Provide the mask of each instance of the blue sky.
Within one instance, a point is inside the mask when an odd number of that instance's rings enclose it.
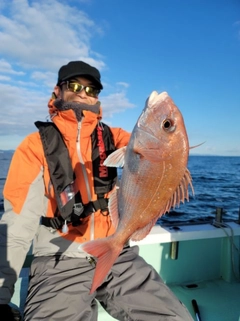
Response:
[[[58,68],[71,60],[83,60],[95,66],[101,71],[104,88],[99,98],[102,104],[105,122],[115,127],[120,127],[131,131],[144,106],[146,99],[154,89],[159,92],[167,91],[182,112],[191,146],[206,142],[189,153],[198,154],[240,156],[240,0],[232,0],[86,0],[66,1],[44,0],[30,1],[24,0],[0,1],[0,9],[0,149],[15,149],[25,136],[35,130],[34,120],[46,120],[48,113],[47,103],[57,79]]]

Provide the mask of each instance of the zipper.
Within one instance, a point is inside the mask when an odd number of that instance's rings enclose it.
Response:
[[[91,195],[90,188],[88,180],[86,168],[84,163],[81,151],[81,142],[80,138],[81,126],[81,122],[82,121],[78,122],[77,133],[76,145],[78,158],[80,162],[86,188],[87,192],[88,200],[89,203],[91,200]],[[90,223],[90,239],[93,240],[94,238],[94,214],[95,213],[91,214]]]

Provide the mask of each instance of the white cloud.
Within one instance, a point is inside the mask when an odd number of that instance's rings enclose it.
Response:
[[[22,87],[18,87],[14,85],[8,84],[0,84],[1,101],[4,107],[0,109],[0,136],[10,135],[17,134],[26,134],[34,129],[34,121],[39,119],[44,121],[48,114],[47,103],[48,99],[47,95],[42,96],[42,93],[35,89]]]
[[[7,81],[11,80],[11,78],[7,76],[0,75],[0,81]]]
[[[11,64],[4,59],[0,59],[0,72],[3,73],[17,75],[24,75],[24,72],[20,71],[17,71],[12,68]]]
[[[8,2],[8,16],[0,13],[0,32],[1,54],[11,60],[16,59],[23,66],[30,68],[46,68],[53,71],[57,70],[61,64],[74,59],[83,59],[101,69],[104,67],[104,62],[99,59],[100,55],[95,59],[91,50],[90,43],[91,37],[104,33],[100,27],[82,11],[75,7],[71,7],[68,5],[54,0],[36,1],[16,0]]]
[[[132,108],[137,107],[134,104],[130,103],[127,97],[126,98],[126,94],[123,90],[122,92],[118,92],[107,96],[100,97],[100,101],[101,101],[103,107],[104,117],[112,117],[114,113],[118,112],[122,112],[129,108]]]
[[[47,103],[57,79],[57,73],[60,66],[71,60],[83,60],[96,67],[100,70],[107,69],[101,54],[93,50],[91,43],[92,38],[104,35],[104,30],[98,25],[84,12],[78,8],[68,5],[67,1],[61,3],[55,0],[40,1],[14,0],[12,1],[1,1],[0,8],[0,42],[1,46],[0,59],[0,93],[1,97],[0,120],[0,136],[4,136],[4,141],[14,137],[22,137],[35,130],[34,121],[39,120],[45,120],[48,115]],[[114,87],[106,84],[104,94],[111,90],[110,96],[103,96],[101,100],[104,110],[104,117],[111,118],[113,114],[134,107],[127,98],[126,91],[129,85],[124,82],[119,82]]]
[[[118,82],[117,85],[122,87],[127,88],[129,87],[129,84],[125,82]]]

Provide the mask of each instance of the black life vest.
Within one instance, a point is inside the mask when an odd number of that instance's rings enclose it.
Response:
[[[55,192],[57,204],[57,209],[61,216],[56,213],[54,218],[42,217],[42,224],[57,229],[61,227],[66,220],[74,226],[81,224],[80,218],[84,218],[97,210],[106,211],[108,206],[106,197],[104,199],[104,194],[112,190],[117,180],[117,169],[113,167],[107,167],[103,165],[103,161],[116,149],[114,143],[112,134],[110,129],[107,125],[102,123],[97,125],[91,136],[92,144],[92,159],[94,182],[94,188],[97,195],[97,200],[83,205],[80,193],[76,186],[76,177],[71,164],[69,153],[61,134],[59,130],[55,124],[51,122],[42,122],[38,121],[34,123],[39,130],[46,160],[48,164],[51,181]]]

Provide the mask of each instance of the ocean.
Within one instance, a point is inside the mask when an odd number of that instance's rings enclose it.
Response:
[[[229,221],[239,219],[240,207],[240,157],[216,156],[201,156],[189,155],[188,168],[192,175],[194,190],[194,196],[189,189],[189,201],[182,204],[163,216],[158,220],[158,224],[165,225],[187,222],[193,223],[211,221],[215,218],[217,208],[221,208],[223,211],[223,220]],[[13,152],[9,151],[0,151],[0,217],[4,210],[2,191],[6,179],[7,173]]]

